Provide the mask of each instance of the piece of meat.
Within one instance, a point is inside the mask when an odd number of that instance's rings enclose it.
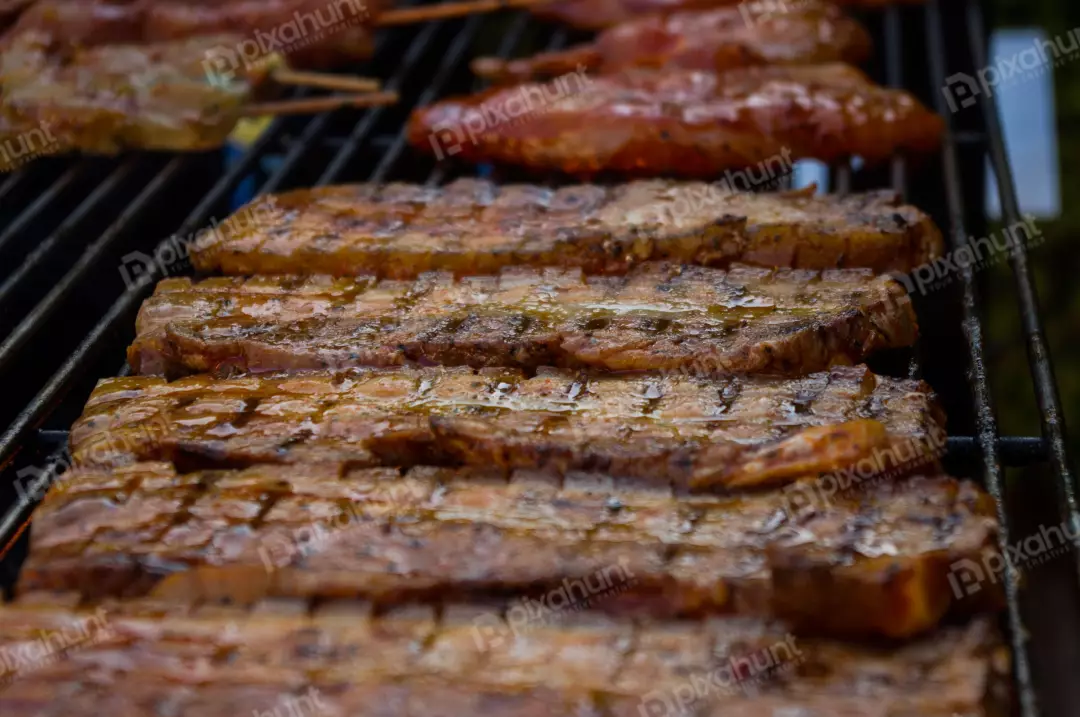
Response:
[[[582,177],[611,172],[632,176],[645,174],[693,178],[725,176],[728,186],[738,186],[738,180],[763,188],[781,179],[773,165],[790,168],[790,159],[815,159],[834,164],[858,156],[867,164],[881,163],[900,153],[925,154],[939,149],[944,121],[907,92],[880,87],[855,68],[841,64],[822,65],[749,67],[717,74],[703,71],[635,69],[589,79],[583,72],[562,76],[551,82],[502,87],[467,96],[446,99],[414,111],[407,129],[409,142],[422,151],[473,162],[497,162]]]
[[[581,67],[604,74],[636,67],[674,69],[724,71],[747,66],[780,64],[785,65],[836,62],[861,63],[869,57],[871,49],[870,35],[857,21],[845,15],[834,5],[810,1],[800,3],[791,12],[773,14],[748,22],[744,5],[649,16],[620,24],[603,32],[591,43],[520,59],[480,58],[471,63],[474,73],[501,84],[551,78],[577,71]]]
[[[468,277],[456,281],[448,274],[428,274],[413,282],[263,276],[252,280],[213,279],[196,285],[184,280],[165,282],[139,313],[138,337],[127,354],[134,371],[175,376],[185,373],[388,366],[410,363],[534,369],[541,366],[619,370],[664,370],[712,377],[737,373],[801,374],[860,361],[878,350],[910,346],[918,332],[909,296],[895,280],[858,269],[815,272],[736,267],[729,271],[665,264],[643,264],[622,277],[583,277],[579,270],[507,269],[498,276]]]
[[[356,369],[216,379],[202,375],[173,382],[144,377],[106,379],[99,383],[71,432],[72,457],[79,466],[115,466],[142,460],[174,460],[186,465],[234,466],[264,463],[347,462],[353,465],[461,464],[503,469],[526,468],[605,471],[655,484],[702,489],[733,489],[787,483],[797,478],[856,468],[877,475],[894,475],[934,464],[944,445],[943,415],[925,383],[876,376],[861,366],[791,379],[764,377],[710,378],[653,374],[599,375],[543,369],[532,379],[513,369]]]
[[[205,36],[187,40],[149,44],[121,44],[81,48],[62,45],[44,35],[26,31],[6,45],[0,55],[0,85],[3,95],[3,112],[11,124],[20,129],[21,145],[27,155],[52,154],[73,149],[110,155],[131,147],[169,151],[197,151],[221,146],[266,77],[267,68],[247,72],[240,68],[229,84],[207,82],[206,55],[224,43],[237,42],[236,36]]]
[[[531,11],[540,18],[569,25],[579,29],[597,31],[644,17],[691,10],[706,10],[718,8],[737,8],[746,25],[760,23],[799,14],[808,6],[817,4],[816,0],[566,0],[559,2],[538,4]],[[849,7],[875,8],[890,4],[916,4],[924,0],[833,0],[834,4]]]
[[[336,601],[311,606],[302,602],[268,600],[250,608],[212,606],[182,609],[140,599],[77,611],[24,601],[0,609],[0,654],[19,654],[68,629],[62,655],[25,668],[6,688],[0,687],[0,711],[7,717],[36,717],[54,712],[70,715],[171,715],[175,717],[238,717],[249,714],[338,715],[353,717],[552,717],[556,715],[731,717],[1005,717],[1008,713],[1008,653],[997,630],[985,619],[964,627],[948,627],[911,643],[888,649],[792,636],[783,625],[748,619],[630,623],[588,614],[560,614],[557,619],[516,633],[494,613],[458,605],[437,615],[429,609],[405,608],[376,614],[364,603]]]
[[[19,584],[20,591],[77,591],[92,599],[149,594],[167,601],[249,604],[265,597],[328,598],[360,596],[386,605],[422,601],[490,601],[510,595],[509,607],[531,604],[668,618],[734,613],[787,618],[800,632],[902,638],[933,629],[948,612],[967,613],[986,603],[959,600],[947,577],[959,561],[982,561],[997,543],[992,499],[974,486],[947,478],[871,479],[825,497],[812,510],[794,508],[791,490],[760,492],[729,498],[675,499],[670,490],[629,489],[602,475],[575,474],[563,480],[544,474],[518,472],[508,481],[488,471],[418,468],[403,476],[397,469],[346,470],[340,464],[273,466],[169,476],[158,464],[116,472],[77,471],[64,477],[34,516],[31,551]],[[983,598],[998,593],[989,584]]]
[[[509,265],[580,267],[588,273],[621,273],[640,261],[655,260],[722,266],[735,262],[808,269],[853,268],[908,272],[942,254],[942,235],[929,216],[887,191],[837,196],[818,196],[810,192],[760,193],[733,191],[730,185],[651,180],[610,187],[579,185],[553,189],[531,185],[498,185],[485,180],[462,179],[440,188],[403,184],[364,184],[300,190],[261,197],[195,241],[190,256],[200,271],[234,274],[325,273],[350,277],[366,272],[403,280],[433,269],[462,274],[493,273]]]
[[[368,0],[174,0],[38,0],[17,21],[5,39],[27,32],[45,33],[63,45],[84,47],[167,42],[223,35],[236,36],[210,48],[203,58],[208,70],[220,73],[242,71],[244,65],[254,66],[271,60],[275,54],[287,56],[293,65],[324,66],[370,58],[373,47],[370,25],[378,13],[378,5]]]

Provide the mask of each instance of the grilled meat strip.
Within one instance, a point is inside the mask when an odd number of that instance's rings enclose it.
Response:
[[[146,377],[106,379],[99,383],[71,434],[73,456],[78,465],[115,466],[142,460],[175,460],[185,465],[236,466],[264,463],[347,462],[355,466],[459,464],[489,467],[603,471],[656,484],[703,489],[758,487],[873,463],[863,471],[909,471],[935,461],[944,441],[943,416],[926,384],[877,376],[861,366],[787,380],[769,377],[719,378],[650,374],[592,375],[543,369],[532,379],[512,369],[357,369],[223,379],[198,376],[172,382]]]
[[[635,69],[591,79],[582,74],[561,77],[551,83],[497,88],[473,95],[443,100],[413,112],[408,128],[409,141],[420,150],[476,162],[501,162],[584,177],[606,172],[709,178],[736,171],[765,186],[776,179],[769,164],[809,158],[835,163],[857,155],[869,164],[884,161],[899,152],[928,153],[939,147],[944,122],[908,93],[875,85],[858,69],[840,64],[793,67],[773,66],[745,68],[717,74],[697,71]]]
[[[143,45],[114,45],[84,49],[59,45],[47,36],[28,32],[20,34],[0,52],[0,89],[5,117],[33,146],[33,153],[51,153],[76,149],[93,153],[112,154],[130,147],[163,150],[195,151],[221,146],[265,77],[265,70],[238,70],[233,82],[224,84],[210,83],[204,63],[208,52],[239,39],[233,36],[202,37],[191,40]]]
[[[402,184],[366,184],[299,190],[257,199],[195,242],[191,257],[197,269],[230,274],[324,273],[350,277],[365,271],[396,279],[414,278],[423,271],[444,270],[462,274],[492,273],[508,265],[581,267],[588,273],[621,273],[636,262],[653,259],[722,266],[738,261],[769,266],[815,269],[865,267],[880,272],[909,271],[942,254],[942,235],[928,216],[914,207],[901,204],[891,191],[843,196],[817,196],[810,192],[770,193],[735,192],[723,186],[691,182],[639,181],[612,188],[584,184],[553,189],[529,185],[497,185],[484,180],[464,179],[439,188]]]
[[[860,361],[877,350],[912,345],[918,332],[909,297],[896,281],[864,271],[795,272],[737,267],[729,271],[646,263],[623,277],[583,277],[579,270],[508,269],[496,276],[454,278],[447,273],[432,273],[412,282],[286,277],[166,281],[140,311],[137,339],[127,353],[135,372],[176,376],[184,373],[390,366],[411,363],[535,369],[541,366],[619,370],[664,370],[707,375],[742,373],[801,374]]]
[[[973,485],[942,477],[872,482],[796,509],[794,490],[772,491],[722,499],[674,499],[670,491],[625,489],[603,475],[575,474],[564,481],[534,472],[517,473],[510,481],[483,471],[418,468],[403,476],[395,469],[344,470],[340,465],[259,466],[243,470],[176,475],[166,464],[138,464],[115,471],[77,471],[63,478],[35,516],[32,551],[24,568],[20,590],[71,590],[93,598],[145,595],[192,604],[205,600],[247,604],[267,596],[311,598],[361,596],[383,604],[437,600],[487,601],[510,594],[523,603],[570,584],[569,591],[595,588],[589,609],[662,618],[734,613],[781,617],[801,632],[900,638],[933,629],[949,611],[968,612],[982,605],[959,602],[947,579],[954,562],[980,559],[996,545],[992,500]]]
[[[703,10],[738,6],[741,15],[748,26],[799,15],[807,5],[816,4],[816,0],[667,0],[567,0],[563,2],[538,4],[532,8],[532,12],[539,17],[588,31],[598,31],[644,17],[684,11]],[[911,4],[923,2],[923,0],[833,0],[834,4],[849,7],[878,7],[890,4]]]
[[[794,637],[781,625],[753,620],[726,619],[635,624],[575,613],[516,632],[495,615],[461,605],[437,617],[431,610],[412,608],[376,615],[362,602],[335,601],[314,607],[290,601],[267,601],[249,609],[208,606],[195,609],[139,600],[77,610],[29,601],[0,608],[0,650],[9,655],[36,650],[44,636],[64,635],[63,659],[39,660],[0,691],[0,710],[7,717],[37,717],[54,711],[68,715],[171,715],[175,717],[234,717],[250,714],[322,714],[361,717],[547,717],[572,714],[635,717],[641,714],[679,714],[691,717],[775,717],[782,714],[816,717],[1006,717],[1008,704],[1008,654],[997,631],[986,621],[945,629],[909,644],[889,649]],[[696,699],[692,684],[709,684]]]
[[[378,14],[378,5],[370,0],[169,0],[37,0],[19,19],[5,37],[10,38],[26,32],[46,34],[63,46],[92,47],[119,44],[138,44],[196,40],[210,36],[233,35],[234,39],[216,44],[204,57],[219,71],[233,71],[268,60],[275,53],[287,54],[292,65],[323,66],[369,58],[373,49],[370,21]]]
[[[804,64],[835,62],[862,63],[872,51],[869,34],[857,21],[844,15],[836,6],[812,1],[800,3],[792,12],[768,15],[757,22],[748,22],[743,6],[648,16],[621,24],[603,32],[591,43],[521,59],[481,58],[472,63],[474,72],[492,81],[503,83],[552,78],[577,71],[581,67],[604,74],[635,67],[722,71],[753,65]]]

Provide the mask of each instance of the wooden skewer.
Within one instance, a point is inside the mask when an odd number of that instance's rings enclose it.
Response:
[[[462,0],[458,2],[444,3],[411,8],[403,8],[390,10],[380,13],[375,20],[376,26],[388,26],[403,25],[458,17],[510,8],[521,8],[549,3],[553,0]]]
[[[399,100],[397,92],[379,92],[365,94],[343,95],[251,104],[241,108],[240,116],[315,114],[345,107],[369,107],[391,105]]]
[[[286,68],[276,68],[271,75],[272,79],[279,84],[288,85],[313,87],[344,92],[364,93],[378,91],[381,86],[377,79],[361,77],[347,76],[316,72],[298,71]]]

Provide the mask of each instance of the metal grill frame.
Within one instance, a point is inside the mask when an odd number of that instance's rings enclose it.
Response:
[[[303,119],[277,119],[237,161],[223,171],[214,156],[130,156],[116,161],[47,159],[0,179],[0,206],[20,195],[33,197],[8,223],[0,216],[0,333],[0,372],[0,381],[14,382],[13,368],[47,344],[42,334],[63,329],[62,317],[72,299],[124,247],[158,248],[168,241],[132,243],[133,228],[168,202],[168,190],[187,174],[202,171],[213,183],[176,226],[175,236],[187,236],[229,213],[231,195],[273,154],[281,155],[256,194],[304,184],[296,178],[313,167],[313,150],[343,119],[341,111]],[[986,353],[976,277],[970,268],[961,269],[957,298],[973,435],[949,438],[949,457],[970,467],[996,501],[1003,548],[1013,543],[1014,532],[1004,485],[1004,468],[1047,464],[1053,469],[1060,516],[1080,526],[1077,486],[1067,458],[1064,421],[1026,248],[1020,246],[1010,258],[1035,394],[1041,415],[1040,437],[1000,437],[986,367]],[[928,53],[929,86],[935,108],[946,118],[947,127],[942,154],[945,230],[955,249],[968,237],[970,193],[962,182],[959,149],[974,145],[991,160],[1006,221],[1017,222],[1022,218],[995,102],[984,95],[979,101],[980,112],[961,117],[950,112],[941,90],[952,73],[987,66],[984,23],[979,0],[927,0],[925,7],[887,7],[874,19],[884,60],[881,80],[894,87],[905,85],[903,19],[922,13]],[[118,295],[60,366],[43,378],[35,395],[15,414],[0,438],[0,573],[0,587],[12,585],[27,544],[26,528],[35,499],[56,475],[50,468],[62,464],[68,433],[50,426],[82,408],[89,372],[109,347],[119,345],[132,334],[135,312],[161,275],[145,274]],[[463,65],[489,18],[476,17],[387,30],[377,40],[376,59],[401,48],[385,88],[402,92],[404,109],[439,99]],[[310,185],[332,184],[371,155],[378,159],[365,179],[385,181],[408,156],[403,132],[376,133],[394,107],[364,111],[355,125],[336,135],[329,160]],[[1025,717],[1036,717],[1041,713],[1032,680],[1027,632],[1022,621],[1017,571],[1007,564],[1004,577],[1018,712]],[[522,54],[522,39],[536,28],[526,12],[508,16],[495,53],[504,58]],[[103,203],[125,197],[125,205],[71,261],[73,242]],[[948,22],[960,23],[969,51],[958,66],[945,41]],[[26,235],[59,205],[72,207],[33,247]],[[890,166],[886,182],[903,195],[908,188],[909,166],[899,157]],[[109,173],[77,201],[65,201],[64,196],[103,168]],[[445,44],[444,54],[431,78],[415,77],[423,59]],[[855,180],[849,167],[833,169],[834,190],[849,191]],[[566,45],[571,33],[556,29],[546,33],[548,51]],[[453,169],[435,165],[427,176],[427,184],[440,184]],[[910,359],[908,374],[921,375],[921,348]],[[52,282],[47,275],[58,265],[63,276]],[[37,477],[17,490],[13,487],[26,475]],[[25,473],[26,466],[46,467],[44,471]]]

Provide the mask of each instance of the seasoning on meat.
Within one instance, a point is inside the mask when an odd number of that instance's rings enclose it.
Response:
[[[960,560],[978,560],[995,545],[996,527],[991,499],[975,486],[944,477],[868,482],[821,503],[816,510],[793,512],[787,491],[758,492],[730,498],[674,499],[670,491],[620,487],[604,475],[574,474],[564,482],[531,472],[519,472],[508,482],[489,472],[418,468],[403,476],[395,469],[346,470],[339,464],[275,466],[177,475],[154,463],[113,472],[78,471],[62,479],[62,489],[48,496],[35,521],[31,555],[24,569],[20,590],[75,590],[91,598],[144,595],[191,604],[204,601],[248,604],[267,596],[314,598],[360,596],[385,604],[438,600],[490,601],[506,594],[533,601],[565,585],[585,581],[596,588],[589,610],[666,619],[731,612],[785,618],[801,630],[839,635],[906,637],[934,628],[947,612],[968,612],[980,605],[959,600],[947,580],[951,566]]]
[[[191,258],[198,270],[230,274],[327,273],[345,277],[368,271],[393,279],[413,278],[428,270],[447,270],[459,275],[493,273],[509,265],[580,267],[589,274],[625,272],[633,264],[647,260],[725,266],[733,262],[806,269],[853,268],[908,272],[942,254],[942,233],[923,211],[900,203],[895,193],[882,191],[844,196],[817,196],[812,192],[767,193],[733,192],[743,187],[693,182],[639,181],[619,186],[575,185],[554,189],[530,185],[499,185],[484,180],[462,179],[439,188],[405,184],[363,184],[299,190],[258,199],[197,240]]]
[[[70,436],[76,464],[107,466],[146,460],[175,460],[185,465],[238,466],[263,463],[346,462],[356,466],[458,464],[488,467],[603,471],[660,485],[708,489],[758,487],[849,468],[864,460],[895,453],[889,467],[914,469],[935,460],[943,444],[943,415],[925,383],[876,376],[861,366],[791,379],[768,377],[707,378],[694,376],[639,374],[615,375],[543,370],[531,379],[514,369],[358,369],[217,379],[200,375],[169,383],[159,378],[136,377],[100,381]]]

